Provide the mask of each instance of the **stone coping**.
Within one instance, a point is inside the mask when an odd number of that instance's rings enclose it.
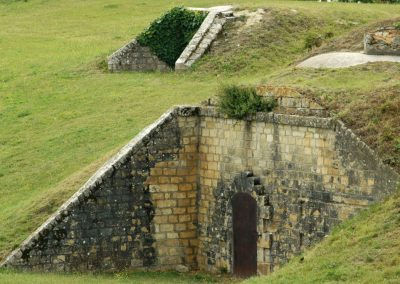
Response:
[[[72,209],[76,207],[93,193],[103,180],[111,176],[115,169],[119,168],[126,160],[129,156],[138,151],[143,146],[150,141],[153,134],[157,133],[164,124],[179,116],[186,117],[193,116],[223,118],[227,119],[228,117],[218,112],[215,107],[186,106],[182,105],[173,107],[166,112],[155,122],[144,129],[130,141],[115,155],[109,160],[67,201],[45,222],[33,233],[15,250],[0,264],[0,268],[4,266],[13,259],[21,257],[23,251],[33,246],[40,237],[45,235],[68,215]],[[302,116],[270,113],[257,113],[256,115],[245,118],[244,121],[257,121],[296,126],[329,129],[347,136],[362,149],[372,156],[382,166],[389,171],[400,177],[391,167],[383,163],[377,154],[339,120],[331,118],[309,117]]]
[[[223,12],[227,12],[232,11],[234,7],[231,5],[225,5],[221,6],[216,6],[208,8],[204,8],[190,7],[186,8],[189,10],[196,11],[206,11]]]
[[[187,66],[185,65],[192,54],[197,48],[202,40],[213,24],[215,19],[219,13],[215,11],[211,10],[189,43],[176,61],[175,64],[175,70],[179,70],[187,68]]]

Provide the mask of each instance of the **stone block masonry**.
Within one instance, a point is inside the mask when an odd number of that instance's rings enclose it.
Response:
[[[218,7],[204,8],[189,8],[192,10],[209,12],[201,26],[175,63],[175,69],[180,70],[187,69],[205,53],[222,29],[227,19],[232,18],[232,6],[216,6]],[[108,68],[110,72],[127,71],[167,71],[172,69],[165,63],[161,60],[147,47],[142,46],[134,39],[108,57]]]
[[[393,27],[383,27],[377,30],[366,34],[364,38],[364,50],[366,54],[377,55],[395,55],[400,56],[400,29]]]
[[[231,6],[221,6],[223,7],[218,7],[207,9],[209,12],[199,29],[175,63],[175,70],[181,70],[188,69],[192,65],[204,54],[211,45],[213,41],[217,38],[218,34],[222,31],[224,25],[229,17],[233,15]]]
[[[122,71],[153,71],[157,70],[160,71],[166,71],[170,70],[169,66],[164,62],[159,59],[148,47],[141,46],[134,38],[133,40],[118,50],[108,57],[108,67],[109,71],[113,72]]]
[[[224,271],[233,272],[233,251],[232,200],[236,193],[243,192],[252,196],[257,204],[257,271],[264,274],[270,272],[307,247],[323,238],[333,227],[353,214],[394,191],[400,178],[391,168],[383,164],[371,150],[340,122],[330,118],[293,115],[282,113],[260,113],[245,120],[229,119],[217,113],[213,107],[175,107],[139,134],[105,165],[68,201],[58,211],[3,262],[2,266],[26,270],[49,271],[118,271],[126,269],[169,269],[184,265],[188,268],[214,272]],[[308,104],[297,100],[303,109]]]

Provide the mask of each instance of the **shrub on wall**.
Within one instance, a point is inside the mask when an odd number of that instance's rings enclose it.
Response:
[[[248,115],[254,114],[257,112],[267,112],[272,111],[276,104],[276,100],[272,98],[268,98],[264,97],[258,95],[255,88],[253,87],[237,86],[231,85],[229,86],[225,86],[220,89],[218,99],[218,105],[219,111],[227,115],[232,118],[241,119]]]
[[[202,23],[206,16],[206,12],[191,11],[181,7],[175,7],[156,20],[144,31],[137,37],[138,43],[144,46],[148,46],[162,61],[166,62],[169,66],[174,67],[175,62],[179,57]]]

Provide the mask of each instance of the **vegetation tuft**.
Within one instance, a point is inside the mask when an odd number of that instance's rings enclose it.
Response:
[[[304,47],[309,50],[310,50],[316,47],[320,47],[324,42],[324,40],[327,40],[333,37],[334,35],[334,33],[330,31],[328,31],[322,35],[315,33],[312,32],[306,35],[305,39],[305,43]]]
[[[137,37],[137,41],[143,46],[147,46],[163,61],[173,68],[175,63],[202,23],[206,16],[207,13],[188,10],[182,7],[175,7],[166,13],[161,17],[152,22],[148,29],[143,32]]]
[[[257,112],[267,112],[272,111],[276,104],[275,99],[263,97],[258,95],[254,87],[249,87],[241,86],[229,85],[221,88],[219,95],[219,101],[218,103],[219,111],[227,115],[232,118],[240,119]]]

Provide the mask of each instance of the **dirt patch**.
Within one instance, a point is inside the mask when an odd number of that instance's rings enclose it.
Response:
[[[248,28],[255,25],[260,23],[263,19],[266,12],[264,9],[260,8],[255,11],[244,10],[234,13],[235,18],[236,17],[245,17],[246,19],[244,24],[240,26],[238,31],[239,33]]]

